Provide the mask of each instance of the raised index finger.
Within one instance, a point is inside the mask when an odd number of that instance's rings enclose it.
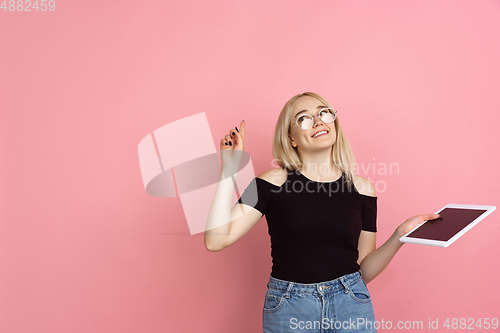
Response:
[[[245,132],[245,122],[243,119],[240,124],[239,134],[241,135],[244,140]]]

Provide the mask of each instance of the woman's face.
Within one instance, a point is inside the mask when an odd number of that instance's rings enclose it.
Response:
[[[335,143],[336,137],[335,123],[324,123],[317,115],[320,109],[328,107],[321,103],[318,99],[310,96],[302,96],[295,101],[292,111],[291,126],[292,126],[289,133],[290,142],[293,147],[297,147],[301,151],[311,151],[320,150],[331,147]],[[302,114],[308,114],[314,116],[314,120],[312,128],[304,130],[294,123]],[[321,131],[327,131],[327,133],[314,137],[314,135]]]

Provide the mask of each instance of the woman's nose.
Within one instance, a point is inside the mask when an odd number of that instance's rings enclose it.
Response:
[[[314,121],[313,126],[316,126],[316,124],[324,124],[324,122],[320,119],[319,115],[314,115],[313,118]]]

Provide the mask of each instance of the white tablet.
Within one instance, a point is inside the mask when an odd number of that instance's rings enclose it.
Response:
[[[447,247],[454,242],[496,209],[496,206],[465,205],[461,204],[448,204],[436,213],[440,214],[440,218],[424,222],[413,229],[400,238],[401,242],[429,245],[443,247]]]

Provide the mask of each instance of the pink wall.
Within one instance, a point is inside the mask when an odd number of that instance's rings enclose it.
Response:
[[[210,253],[204,249],[202,233],[190,237],[180,200],[151,197],[144,191],[137,155],[138,142],[156,128],[196,113],[206,112],[216,147],[225,133],[244,119],[247,125],[246,149],[252,156],[256,175],[272,167],[271,139],[279,110],[292,95],[311,90],[324,96],[338,111],[339,119],[360,164],[377,163],[377,168],[358,172],[379,185],[378,246],[388,238],[398,224],[416,214],[434,212],[449,202],[500,206],[499,150],[500,28],[500,3],[496,1],[193,1],[58,1],[54,12],[0,12],[0,141],[0,333],[64,332],[259,332],[261,325],[262,306],[271,264],[269,239],[265,218],[237,243],[222,252]],[[388,268],[369,285],[377,320],[429,321],[438,318],[440,326],[448,318],[500,318],[499,254],[500,213],[496,211],[447,249],[405,244]],[[398,163],[400,172],[379,176],[380,163]]]

